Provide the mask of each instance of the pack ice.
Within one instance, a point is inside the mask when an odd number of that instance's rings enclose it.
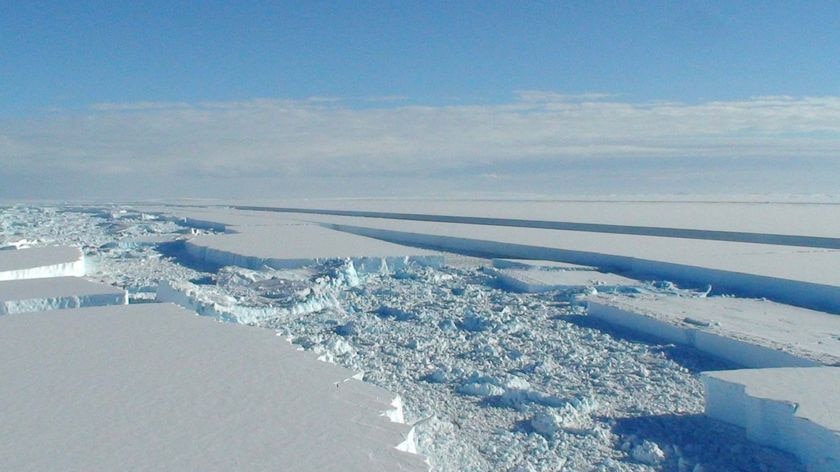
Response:
[[[696,348],[711,355],[743,366],[758,367],[836,365],[840,357],[837,316],[831,313],[840,313],[840,282],[835,269],[840,256],[837,239],[820,233],[820,225],[798,225],[804,234],[787,233],[789,225],[774,233],[765,220],[749,222],[761,231],[748,227],[722,228],[713,224],[707,227],[649,228],[600,221],[596,224],[511,219],[499,214],[495,218],[416,213],[257,207],[241,207],[250,210],[260,209],[287,217],[291,213],[303,221],[314,222],[334,230],[416,246],[508,258],[545,259],[566,263],[589,265],[637,277],[661,277],[709,289],[690,297],[635,296],[631,293],[597,297],[589,300],[590,315],[612,324]],[[574,283],[582,275],[568,270],[541,270],[509,264],[492,272],[502,283],[520,292],[549,292]],[[810,470],[821,470],[836,457],[836,444],[830,440],[814,447],[823,433],[798,433],[806,438],[787,442],[785,449],[797,455]],[[786,444],[785,440],[772,441],[774,420],[768,407],[754,411],[748,433],[755,440],[778,448]],[[705,297],[713,288],[749,297],[765,297],[782,303],[723,297]],[[641,447],[636,451],[641,459],[659,457],[655,446]],[[781,399],[795,397],[808,386],[796,385],[792,390],[775,395]],[[549,416],[535,418],[534,426],[541,430],[551,430]],[[744,427],[744,422],[725,417],[733,411],[724,409],[716,417]],[[768,383],[776,371],[758,370],[754,375]],[[780,211],[776,222],[790,218],[779,206],[771,211]],[[814,450],[822,451],[819,460],[812,457]]]

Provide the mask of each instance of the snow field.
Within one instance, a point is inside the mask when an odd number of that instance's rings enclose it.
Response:
[[[139,470],[328,470],[333,469],[367,471],[428,470],[423,458],[411,452],[411,426],[391,421],[400,415],[395,395],[355,379],[349,370],[316,361],[313,355],[300,352],[266,330],[214,323],[170,304],[144,304],[9,315],[0,318],[0,375],[4,380],[0,386],[0,470],[120,470],[127,464]]]

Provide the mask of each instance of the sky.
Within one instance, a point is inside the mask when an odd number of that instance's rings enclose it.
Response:
[[[840,1],[643,2],[595,1],[496,2],[335,1],[271,2],[24,2],[0,0],[0,198],[110,199],[186,197],[251,198],[346,196],[420,196],[735,193],[840,193]]]

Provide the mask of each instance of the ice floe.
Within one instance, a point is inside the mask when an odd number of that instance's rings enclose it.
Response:
[[[66,246],[55,246],[53,247],[34,247],[14,250],[0,251],[0,281],[65,276],[85,276],[85,260],[82,252],[79,248]]]
[[[127,294],[125,290],[99,283],[92,282],[79,277],[55,277],[51,278],[25,279],[0,282],[0,315],[5,314],[94,306],[127,304]]]
[[[669,341],[694,347],[713,356],[747,367],[778,367],[828,365],[840,365],[840,316],[776,303],[765,300],[743,299],[731,297],[679,297],[635,294],[637,295],[599,295],[586,298],[590,315],[612,324],[656,336]]]
[[[840,470],[840,410],[836,407],[837,396],[840,391],[840,367],[815,367],[811,368],[788,368],[737,370],[705,373],[703,377],[706,393],[706,413],[710,416],[745,428],[747,436],[752,440],[793,453],[803,462],[810,472],[830,472]]]

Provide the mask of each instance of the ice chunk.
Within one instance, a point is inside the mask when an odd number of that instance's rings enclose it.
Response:
[[[473,396],[497,396],[503,394],[505,390],[500,384],[502,383],[497,379],[489,376],[485,376],[478,373],[474,372],[458,387],[457,391],[462,394]]]
[[[491,329],[494,325],[493,321],[474,313],[467,313],[465,317],[458,323],[458,327],[464,331],[473,332],[479,332]]]
[[[633,448],[631,453],[634,460],[647,465],[656,465],[665,459],[665,453],[661,450],[657,444],[647,440],[645,440]]]

